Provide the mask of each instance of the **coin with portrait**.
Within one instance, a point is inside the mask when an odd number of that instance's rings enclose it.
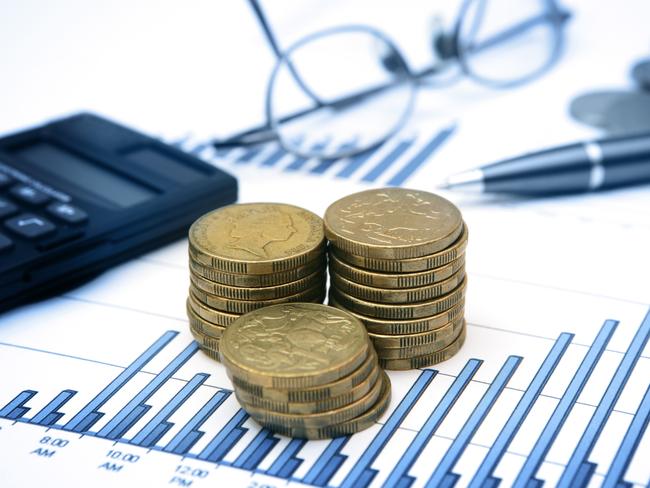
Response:
[[[251,274],[262,274],[280,272],[303,266],[324,253],[325,243],[322,219],[309,211],[292,205],[275,203],[251,203],[249,204],[237,204],[220,208],[201,217],[192,226],[189,231],[190,257],[196,262],[228,273]]]

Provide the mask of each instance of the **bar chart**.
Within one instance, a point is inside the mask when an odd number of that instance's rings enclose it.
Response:
[[[53,431],[62,431],[155,451],[306,485],[352,487],[384,486],[404,488],[414,486],[453,487],[461,483],[471,487],[496,487],[504,484],[496,472],[513,441],[523,427],[548,382],[558,373],[558,366],[574,340],[574,333],[561,332],[546,352],[531,380],[498,429],[498,434],[472,474],[458,469],[458,463],[526,358],[512,353],[498,366],[496,375],[471,405],[460,429],[425,478],[414,474],[413,467],[418,463],[445,420],[454,416],[470,385],[485,363],[482,358],[468,358],[436,403],[427,406],[428,415],[412,438],[395,457],[392,465],[378,467],[377,462],[403,426],[406,417],[417,406],[440,373],[435,367],[418,370],[407,390],[394,401],[395,406],[365,441],[360,454],[351,459],[348,448],[355,442],[355,435],[319,442],[319,454],[309,461],[303,452],[310,447],[310,441],[284,438],[254,424],[240,407],[225,411],[224,404],[233,397],[228,388],[215,388],[182,424],[173,421],[178,410],[204,386],[211,376],[208,372],[197,372],[172,393],[165,404],[153,406],[151,400],[155,393],[166,386],[177,371],[200,351],[194,341],[181,347],[156,374],[138,387],[119,409],[106,410],[110,400],[118,396],[142,372],[143,368],[171,346],[183,340],[177,331],[168,330],[148,346],[76,412],[66,411],[66,406],[79,392],[68,388],[45,400],[43,408],[33,409],[30,405],[41,393],[30,385],[14,394],[10,401],[0,407],[0,418],[19,424],[37,425]],[[564,487],[587,487],[599,467],[589,458],[618,400],[628,383],[650,338],[650,316],[649,312],[636,329],[618,364],[608,380],[604,393],[587,422],[557,483]],[[545,480],[539,473],[549,450],[560,434],[585,387],[592,378],[619,324],[616,320],[605,320],[572,374],[567,387],[557,402],[515,476],[514,486],[531,488],[545,485]],[[650,419],[650,378],[645,377],[645,392],[631,418],[611,463],[599,469],[601,486],[622,488],[649,481],[627,480],[627,468],[636,456],[648,456],[637,451]],[[221,426],[216,432],[205,426],[212,417],[223,417]],[[380,469],[384,471],[382,479],[377,478]],[[149,411],[148,421],[141,422]]]
[[[221,149],[217,151],[205,142],[195,143],[189,139],[174,142],[179,146],[219,165],[228,164],[234,172],[243,167],[253,167],[263,169],[274,169],[281,172],[308,174],[314,176],[327,176],[337,179],[350,179],[370,184],[381,184],[389,186],[403,186],[425,164],[434,157],[436,153],[452,136],[457,128],[454,122],[430,133],[405,134],[390,140],[380,146],[349,157],[334,159],[313,159],[292,155],[276,143],[260,144],[248,147]],[[325,139],[308,144],[310,150],[317,151],[335,143]],[[353,148],[356,140],[352,136],[349,140],[335,146],[342,150]]]

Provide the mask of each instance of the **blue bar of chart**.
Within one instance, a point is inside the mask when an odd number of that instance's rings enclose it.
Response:
[[[228,397],[230,392],[222,390],[218,390],[206,403],[187,423],[173,439],[164,448],[165,451],[183,455],[187,453],[204,434],[204,432],[197,430],[221,405]]]
[[[292,439],[285,448],[272,465],[265,473],[282,478],[291,478],[296,469],[297,469],[303,461],[297,457],[297,453],[302,449],[307,441],[303,439]]]
[[[416,460],[439,426],[446,417],[481,365],[482,361],[475,359],[470,359],[433,411],[408,448],[396,464],[383,486],[388,487],[394,486],[407,487],[411,485],[415,479],[408,475],[408,472]]]
[[[284,439],[252,421],[243,409],[238,408],[230,391],[209,385],[210,373],[197,372],[182,381],[174,376],[198,350],[193,342],[173,357],[143,387],[139,386],[133,395],[105,413],[100,411],[150,361],[177,337],[177,332],[169,331],[162,335],[110,382],[76,412],[65,411],[81,393],[74,389],[65,389],[34,406],[39,393],[36,389],[18,390],[0,410],[0,417],[21,424],[73,432],[165,453],[315,486],[366,487],[379,483],[386,487],[408,488],[416,481],[427,486],[453,487],[461,478],[472,487],[497,487],[502,481],[495,474],[514,439],[571,345],[574,336],[566,332],[560,334],[533,370],[532,379],[521,392],[521,396],[507,416],[475,472],[459,472],[457,464],[480,428],[497,408],[503,408],[498,401],[525,357],[513,355],[507,357],[492,380],[486,383],[483,395],[472,403],[456,436],[450,438],[436,465],[424,467],[429,471],[424,478],[416,478],[415,472],[422,473],[421,456],[445,420],[454,414],[457,403],[484,363],[481,359],[471,358],[458,367],[457,375],[430,369],[420,370],[399,398],[395,398],[390,414],[380,420],[363,446],[355,445],[355,436],[346,436],[324,441],[316,458],[306,459],[310,440]],[[643,385],[643,397],[630,415],[611,465],[599,467],[589,458],[616,404],[642,357],[650,336],[650,316],[649,312],[635,331],[605,389],[562,472],[559,483],[563,486],[586,486],[598,472],[604,487],[631,487],[627,471],[647,430],[650,419],[650,384]],[[606,320],[586,349],[578,367],[567,380],[568,384],[522,463],[521,470],[513,475],[517,487],[537,487],[546,483],[537,472],[571,412],[618,327],[618,321]],[[422,396],[443,377],[453,378],[435,403],[427,406],[427,417],[406,446],[395,448],[396,432],[405,427],[403,422],[416,405],[422,406]],[[180,409],[201,390],[204,397],[188,415]],[[378,457],[392,448],[394,462],[377,465]],[[166,387],[167,397],[154,405],[154,393]],[[97,431],[92,428],[105,415],[110,416]],[[148,411],[148,420],[136,426]],[[60,422],[67,415],[71,416],[69,422]],[[219,427],[212,426],[218,418]]]
[[[195,342],[188,346],[159,374],[144,388],[114,417],[96,434],[99,437],[105,437],[111,439],[115,439],[119,438],[127,431],[149,410],[150,406],[143,403],[148,399],[186,362],[198,351],[198,346]]]
[[[435,376],[436,372],[432,370],[424,370],[384,424],[377,435],[340,486],[345,487],[369,486],[377,472],[369,467],[374,460],[385,446],[429,385]]]
[[[582,487],[586,486],[595,468],[594,463],[589,463],[587,459],[610,414],[642,352],[646,345],[650,336],[650,316],[647,316],[632,341],[632,345],[626,352],[607,389],[602,398],[559,481],[559,487],[567,487],[571,486]]]
[[[399,142],[389,153],[368,172],[361,178],[362,181],[369,182],[374,182],[386,171],[410,148],[414,141],[413,139]]]
[[[390,186],[401,186],[410,178],[413,173],[418,170],[449,137],[454,133],[457,126],[453,125],[444,129],[434,136],[411,160],[406,162],[394,176],[390,178],[386,185]]]
[[[440,486],[454,486],[459,476],[451,471],[460,456],[467,446],[471,438],[483,421],[491,409],[520,363],[523,358],[516,356],[510,356],[505,363],[479,402],[474,411],[450,446],[427,483],[425,487],[430,488]]]
[[[157,443],[160,439],[174,424],[169,422],[168,419],[185,401],[191,395],[199,388],[208,377],[208,374],[199,373],[188,382],[182,388],[162,410],[149,421],[145,427],[137,434],[133,438],[131,442],[138,445],[148,447]]]
[[[523,488],[536,483],[534,477],[538,468],[564,423],[570,411],[587,382],[592,372],[603,353],[618,323],[615,321],[607,320],[586,355],[569,385],[530,453],[515,482],[515,488]]]
[[[24,405],[33,397],[37,394],[37,391],[31,390],[26,390],[20,393],[3,408],[0,411],[0,417],[2,417],[13,420],[21,418],[31,409]]]
[[[259,167],[266,168],[276,167],[286,158],[290,158],[286,165],[282,165],[284,171],[296,172],[304,170],[313,175],[323,175],[334,167],[339,168],[334,175],[338,178],[350,179],[360,172],[359,181],[370,183],[376,182],[395,168],[399,168],[386,181],[387,186],[402,186],[419,169],[433,157],[436,152],[455,132],[457,126],[453,124],[431,134],[428,138],[415,136],[391,138],[383,144],[371,148],[353,156],[340,158],[325,158],[317,161],[316,165],[310,168],[305,167],[311,158],[293,155],[280,145],[275,144],[267,151],[268,145],[261,144],[245,148],[231,159],[237,165],[249,165],[254,161]],[[358,140],[354,139],[339,144],[338,150],[345,151],[355,147]],[[310,149],[315,151],[322,150],[330,143],[327,139],[312,145]],[[412,156],[407,156],[410,148],[418,146]],[[226,154],[220,152],[219,158],[224,158]],[[206,144],[198,144],[202,151]],[[374,161],[379,153],[381,159]],[[384,146],[386,154],[381,156]],[[371,167],[362,172],[371,163]],[[262,157],[262,152],[269,152]]]
[[[470,484],[470,488],[478,488],[485,485],[497,486],[500,481],[493,477],[492,474],[518,430],[552,374],[573,338],[573,334],[562,333],[559,337],[550,351],[527,389],[487,454],[476,473]]]
[[[134,376],[157,354],[179,334],[175,331],[169,331],[164,334],[130,365],[125,369],[104,389],[68,422],[65,424],[64,429],[76,432],[84,432],[90,429],[104,414],[97,410],[103,405],[122,387]]]
[[[255,437],[233,463],[234,467],[250,470],[255,470],[262,461],[275,446],[280,439],[267,429],[262,428]]]
[[[64,414],[58,411],[68,400],[74,396],[77,392],[72,390],[64,390],[58,395],[31,419],[32,423],[48,426],[55,424]]]
[[[239,409],[236,414],[232,417],[226,425],[210,442],[201,452],[197,457],[200,459],[215,462],[221,461],[230,450],[249,429],[241,426],[248,419],[248,415],[243,409]]]

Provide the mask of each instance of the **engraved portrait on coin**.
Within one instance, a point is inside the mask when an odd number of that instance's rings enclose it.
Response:
[[[230,232],[230,240],[227,245],[234,249],[246,251],[261,258],[268,258],[269,254],[265,247],[274,242],[285,242],[293,235],[298,232],[290,215],[280,210],[263,212],[254,210],[249,214],[237,219],[232,219],[232,228]]]
[[[248,203],[222,207],[200,217],[191,227],[189,233],[189,251],[193,261],[217,270],[241,274],[266,274],[285,271],[303,266],[312,260],[323,256],[325,248],[325,240],[322,219],[308,210],[288,204],[274,203]]]

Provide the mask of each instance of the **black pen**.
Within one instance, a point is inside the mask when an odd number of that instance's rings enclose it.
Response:
[[[593,191],[650,182],[650,133],[645,133],[566,145],[516,157],[450,176],[441,186],[441,188],[464,191],[506,193],[530,196],[540,196]]]

